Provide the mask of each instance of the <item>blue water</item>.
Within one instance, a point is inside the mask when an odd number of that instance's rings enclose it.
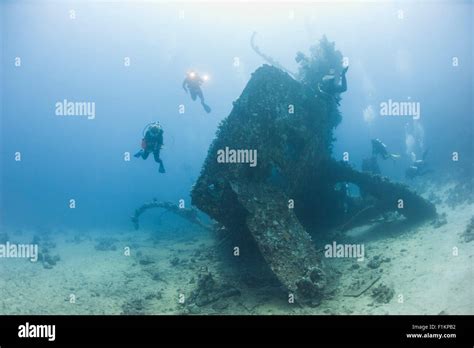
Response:
[[[379,104],[390,99],[400,101],[412,100],[420,103],[423,148],[430,148],[430,163],[437,171],[430,177],[440,180],[463,167],[472,168],[473,72],[473,7],[471,1],[429,2],[274,4],[192,2],[177,4],[137,1],[117,2],[1,1],[1,20],[1,194],[0,221],[3,228],[132,228],[129,217],[139,205],[152,199],[177,202],[181,198],[190,206],[190,190],[199,173],[218,125],[229,113],[251,75],[265,61],[252,51],[249,42],[254,30],[259,48],[291,70],[298,70],[294,58],[297,51],[305,52],[325,34],[349,60],[348,90],[343,96],[340,108],[343,118],[335,133],[334,157],[340,159],[345,151],[350,152],[350,162],[358,169],[363,158],[370,156],[370,138],[380,138],[392,152],[403,155],[400,160],[381,163],[382,173],[397,181],[405,181],[404,171],[410,162],[406,146],[405,126],[414,124],[409,117],[379,117]],[[139,150],[143,127],[156,119],[163,125],[165,147],[161,154],[168,173],[160,175],[154,159],[123,161],[124,152],[134,153]],[[190,68],[211,76],[202,88],[213,113],[208,114],[181,89],[181,82]],[[55,103],[64,99],[96,103],[96,119],[55,116]],[[372,105],[375,119],[371,123],[364,121],[363,110]],[[461,161],[453,164],[451,157],[453,150],[460,153]],[[69,209],[69,199],[76,199],[76,209]],[[178,113],[180,103],[186,106],[185,114]],[[13,159],[18,150],[22,157],[20,163]],[[459,65],[453,68],[452,57],[458,57]],[[15,57],[21,57],[21,67],[15,66]],[[130,57],[131,66],[124,66],[124,58]],[[239,57],[240,65],[234,66],[234,58]]]

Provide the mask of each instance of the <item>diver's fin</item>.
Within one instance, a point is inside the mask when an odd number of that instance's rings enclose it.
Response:
[[[165,173],[166,172],[164,167],[162,163],[160,163],[159,166],[159,172],[161,173]]]
[[[202,105],[204,109],[206,112],[206,113],[210,113],[211,111],[211,109],[207,104],[203,103]]]

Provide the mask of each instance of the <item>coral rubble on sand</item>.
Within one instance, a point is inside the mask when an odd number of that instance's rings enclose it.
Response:
[[[388,286],[384,284],[380,284],[380,285],[374,288],[371,295],[377,303],[388,303],[394,296],[395,292],[393,289]]]
[[[469,242],[473,240],[474,240],[474,216],[473,216],[470,221],[466,227],[466,228],[462,235],[464,242]]]

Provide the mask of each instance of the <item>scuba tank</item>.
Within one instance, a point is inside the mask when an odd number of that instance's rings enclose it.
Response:
[[[157,125],[160,129],[162,133],[161,124],[160,126],[159,122],[156,121],[150,123],[145,126],[142,132],[142,135],[141,148],[145,150],[147,147],[147,145],[149,145],[146,140],[146,134],[148,130],[151,126]],[[153,145],[152,143],[151,145]]]
[[[153,122],[152,122],[146,125],[143,130],[142,133],[143,138],[145,138],[146,132],[150,126],[155,125],[155,124],[159,126],[161,129],[161,125],[160,127],[159,122],[155,122],[157,121]]]

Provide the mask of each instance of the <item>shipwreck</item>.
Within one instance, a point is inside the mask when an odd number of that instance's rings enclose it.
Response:
[[[411,221],[421,221],[436,217],[435,206],[401,184],[391,182],[382,176],[356,170],[348,163],[336,161],[332,156],[333,131],[342,119],[338,107],[338,100],[326,97],[317,91],[318,82],[331,69],[337,73],[342,71],[342,56],[327,39],[323,38],[320,43],[312,48],[310,58],[298,52],[300,67],[298,74],[292,74],[276,66],[264,65],[254,72],[241,95],[234,103],[230,115],[220,124],[199,177],[192,191],[192,204],[223,226],[226,233],[246,242],[253,244],[281,283],[301,303],[323,298],[328,276],[321,254],[317,252],[314,240],[321,231],[328,230],[341,223],[341,216],[352,216],[354,225],[392,211]],[[217,160],[218,153],[227,148],[255,150],[258,155],[258,165],[253,167],[243,163],[223,163]],[[349,198],[336,189],[340,183],[351,183],[358,186],[363,195]],[[343,206],[348,199],[352,200],[350,212]]]

